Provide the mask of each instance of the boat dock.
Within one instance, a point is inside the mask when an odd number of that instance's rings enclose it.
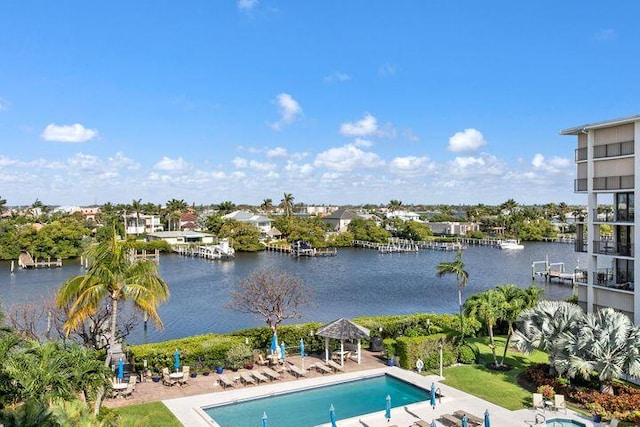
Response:
[[[233,248],[229,245],[229,241],[226,239],[220,239],[219,243],[214,245],[181,246],[173,246],[173,251],[178,254],[183,256],[196,257],[204,259],[213,260],[227,259],[234,258],[235,252]]]
[[[23,269],[34,268],[43,268],[62,267],[62,259],[58,258],[52,261],[51,258],[47,258],[47,260],[38,260],[38,258],[34,259],[28,251],[22,251],[19,256],[18,261],[18,266]]]
[[[448,251],[456,251],[465,249],[466,246],[461,239],[453,241],[418,241],[396,238],[390,238],[387,243],[380,243],[358,240],[354,240],[352,243],[354,247],[358,247],[377,250],[381,253],[398,253],[417,252],[421,249]]]
[[[575,274],[566,272],[565,269],[565,264],[561,262],[550,263],[548,259],[543,260],[545,261],[534,261],[531,266],[532,272],[532,280],[534,280],[538,277],[542,277],[547,283],[555,280],[562,283],[567,282],[573,284],[575,280]]]
[[[129,251],[129,256],[132,263],[139,259],[148,259],[152,260],[157,263],[159,263],[160,257],[160,250],[156,249],[151,252],[144,250],[139,251],[133,250]]]
[[[314,248],[306,242],[299,241],[294,243],[294,245],[286,244],[276,244],[266,243],[265,247],[267,251],[273,251],[285,253],[298,257],[318,257],[337,256],[337,248]]]

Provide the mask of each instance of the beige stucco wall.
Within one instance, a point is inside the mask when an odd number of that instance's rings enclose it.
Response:
[[[623,176],[630,175],[634,175],[634,162],[633,158],[621,158],[615,159],[599,160],[594,163],[594,177]]]
[[[625,125],[600,129],[595,129],[595,140],[594,145],[600,145],[621,142],[630,141],[634,139],[634,124],[627,124]]]

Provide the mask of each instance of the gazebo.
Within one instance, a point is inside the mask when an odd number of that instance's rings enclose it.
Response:
[[[325,361],[329,361],[329,339],[339,339],[341,344],[340,349],[340,360],[342,367],[344,364],[344,354],[345,356],[344,343],[345,340],[357,340],[357,363],[361,364],[361,339],[370,337],[370,333],[369,329],[356,324],[347,319],[341,318],[319,328],[315,335],[325,337]]]

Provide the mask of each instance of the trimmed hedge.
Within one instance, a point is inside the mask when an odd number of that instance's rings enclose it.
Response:
[[[458,315],[448,314],[433,314],[418,313],[407,315],[380,316],[372,317],[361,317],[353,319],[353,321],[371,330],[371,336],[378,336],[395,338],[402,336],[414,337],[419,336],[425,336],[440,333],[455,335],[459,333],[460,323],[460,319]],[[473,318],[464,317],[464,332],[466,337],[475,336],[482,326],[480,322]],[[378,330],[382,327],[382,333]]]
[[[443,362],[444,366],[448,366],[456,362],[456,352],[450,339],[444,334],[435,334],[435,335],[416,337],[397,337],[395,346],[396,354],[399,358],[399,362],[400,366],[406,369],[414,369],[417,360],[422,359],[426,368],[437,368],[439,365],[439,346],[441,341],[443,344]]]

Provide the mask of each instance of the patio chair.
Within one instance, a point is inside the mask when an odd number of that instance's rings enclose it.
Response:
[[[251,375],[256,379],[258,383],[263,382],[265,382],[269,379],[263,375],[260,371],[254,370],[252,372],[251,370]]]
[[[130,382],[127,386],[127,388],[121,392],[120,391],[120,395],[126,399],[127,398],[131,396],[134,390],[134,388],[132,384]]]
[[[271,380],[277,380],[281,378],[281,374],[277,372],[272,369],[265,366],[266,367],[261,368],[261,372],[267,376]]]
[[[532,396],[533,405],[533,409],[540,409],[545,410],[545,406],[543,396],[541,393],[533,393]]]
[[[316,370],[322,374],[329,373],[333,373],[333,370],[322,362],[316,362],[315,365]]]
[[[306,371],[304,371],[296,366],[297,365],[290,364],[289,368],[293,374],[296,378],[305,377],[306,377]]]
[[[479,426],[483,424],[484,423],[484,419],[473,415],[467,412],[462,410],[458,410],[453,413],[455,416],[461,419],[466,415],[469,424],[471,425],[475,425]]]
[[[453,425],[459,427],[463,426],[462,425],[462,420],[459,418],[451,414],[444,414],[439,418],[446,421],[446,424]],[[426,425],[429,426],[429,424]]]
[[[137,377],[135,375],[131,375],[129,378],[129,383],[135,391],[135,387],[137,382]]]
[[[241,381],[246,385],[249,384],[255,384],[255,380],[254,379],[249,373],[243,371],[239,373]]]
[[[223,374],[218,374],[218,381],[222,386],[224,388],[230,387],[234,387],[235,385],[235,383]]]
[[[257,359],[256,362],[258,365],[263,366],[267,366],[269,363],[269,361],[264,359],[262,355],[263,354],[259,354]]]
[[[178,383],[174,380],[170,378],[169,374],[163,372],[162,381],[164,386],[173,386]]]
[[[334,371],[338,371],[345,372],[345,368],[339,364],[332,360],[328,360],[326,363],[326,365],[334,369]]]
[[[565,413],[567,413],[567,409],[564,395],[560,394],[556,394],[554,397],[553,407],[552,407],[554,411],[564,410]]]

